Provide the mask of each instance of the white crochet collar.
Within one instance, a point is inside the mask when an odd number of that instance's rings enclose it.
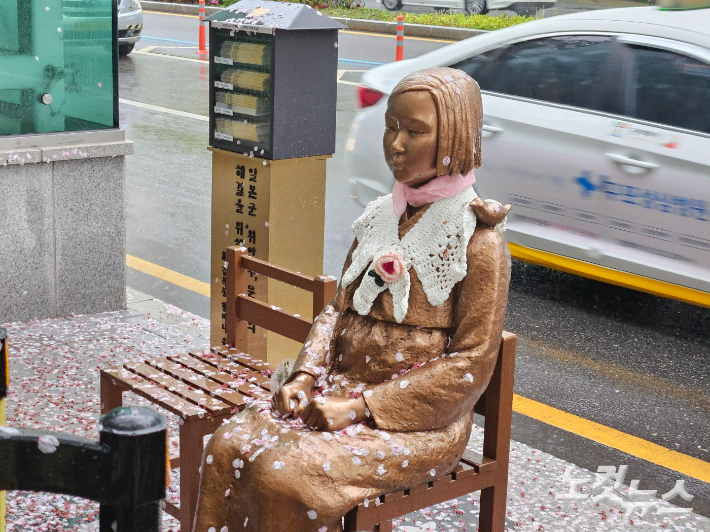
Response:
[[[467,246],[476,226],[476,218],[470,204],[477,196],[471,186],[455,196],[435,201],[400,241],[399,234],[399,220],[394,213],[391,193],[368,204],[363,214],[351,225],[359,244],[352,254],[352,263],[343,276],[342,285],[346,287],[360,276],[365,269],[372,272],[378,259],[387,254],[398,254],[404,266],[402,275],[392,282],[383,282],[381,278],[370,273],[364,276],[354,295],[354,308],[361,315],[368,314],[376,297],[388,288],[393,296],[395,321],[401,323],[407,313],[410,288],[410,268],[414,266],[430,305],[439,306],[447,300],[455,284],[464,278],[467,272]]]

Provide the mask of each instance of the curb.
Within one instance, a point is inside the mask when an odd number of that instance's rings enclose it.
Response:
[[[489,32],[486,30],[481,30],[405,23],[405,37],[425,37],[458,41]],[[335,20],[346,26],[349,30],[396,35],[397,22],[391,22],[332,17]],[[179,14],[198,15],[199,5],[180,4],[156,1],[141,0],[141,5],[144,10]],[[206,7],[205,11],[207,16],[222,10],[222,8]]]
[[[150,2],[145,0],[141,0],[141,7],[146,11],[160,11],[164,13],[176,13],[182,15],[199,15],[200,6],[189,4],[173,4],[169,2]],[[205,7],[205,15],[209,16],[223,9],[220,7]]]
[[[141,6],[143,10],[163,12],[179,14],[199,15],[199,6],[197,5],[172,3],[157,1],[151,1],[141,0]],[[205,10],[207,16],[211,15],[223,9],[224,8],[206,7]]]
[[[458,41],[489,32],[486,30],[478,30],[462,28],[404,23],[405,28],[404,33],[405,37],[426,37],[440,39],[454,40]],[[391,22],[344,18],[338,17],[331,17],[346,26],[351,30],[396,35],[397,26],[397,22]]]

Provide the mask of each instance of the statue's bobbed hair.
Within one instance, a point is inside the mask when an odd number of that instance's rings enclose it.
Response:
[[[430,93],[437,109],[438,125],[437,175],[445,175],[467,174],[473,169],[481,166],[482,103],[479,85],[467,74],[461,70],[447,67],[438,67],[415,72],[407,76],[398,83],[390,95],[390,99],[402,93],[413,91],[422,91]]]

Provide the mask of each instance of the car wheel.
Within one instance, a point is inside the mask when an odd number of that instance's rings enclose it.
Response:
[[[382,3],[385,8],[386,9],[390,11],[395,11],[401,9],[402,5],[401,0],[382,0]]]
[[[126,44],[120,44],[119,47],[119,55],[121,56],[125,56],[129,54],[133,51],[135,44],[136,43],[130,43]]]
[[[473,15],[480,14],[485,14],[488,10],[486,6],[486,0],[465,0],[465,8],[468,13]]]

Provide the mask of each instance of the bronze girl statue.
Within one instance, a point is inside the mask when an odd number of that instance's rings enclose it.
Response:
[[[449,473],[457,465],[470,437],[474,405],[486,388],[492,374],[503,327],[510,275],[510,256],[505,240],[497,228],[510,208],[476,198],[473,171],[481,162],[482,103],[478,84],[460,69],[436,68],[413,73],[399,82],[388,99],[383,153],[396,181],[393,193],[371,202],[353,226],[355,240],[345,262],[341,283],[331,304],[316,318],[288,381],[274,393],[272,402],[257,401],[215,432],[205,450],[195,532],[277,531],[342,531],[341,517],[363,500],[430,481]]]

